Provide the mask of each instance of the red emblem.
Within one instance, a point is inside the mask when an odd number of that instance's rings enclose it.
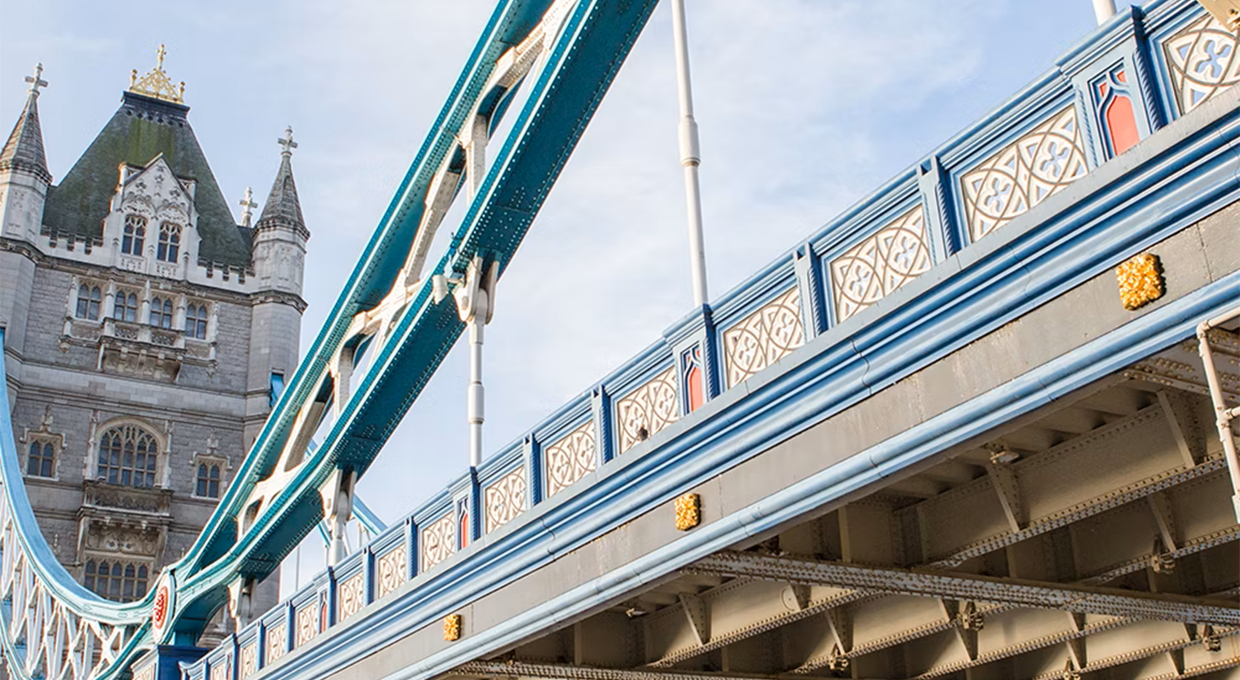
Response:
[[[169,611],[169,600],[170,596],[168,583],[161,583],[157,592],[152,611],[152,624],[155,631],[161,631],[166,624]]]

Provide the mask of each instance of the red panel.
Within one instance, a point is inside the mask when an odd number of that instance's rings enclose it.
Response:
[[[470,535],[469,525],[470,525],[468,513],[462,513],[460,520],[459,532],[461,548],[463,549],[469,545]]]
[[[1109,104],[1105,113],[1105,120],[1110,133],[1114,155],[1118,156],[1136,144],[1139,140],[1139,134],[1131,101],[1128,97],[1116,95]]]
[[[689,369],[687,377],[688,389],[688,400],[689,412],[692,412],[704,404],[704,396],[703,377],[702,370],[696,365]]]

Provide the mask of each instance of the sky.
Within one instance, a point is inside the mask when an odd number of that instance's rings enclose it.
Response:
[[[495,5],[492,0],[374,0],[180,1],[158,6],[73,0],[0,0],[0,125],[12,126],[25,100],[24,78],[39,61],[50,84],[38,101],[49,167],[58,182],[112,115],[135,67],[141,75],[154,66],[156,47],[166,43],[165,69],[173,81],[185,81],[189,119],[234,212],[247,186],[264,201],[279,165],[277,139],[290,124],[299,145],[292,162],[310,238],[306,263],[302,349],[312,342],[454,84]],[[702,149],[701,179],[709,289],[716,299],[1049,69],[1057,57],[1096,27],[1090,0],[687,0],[695,105]],[[683,183],[677,148],[677,109],[669,2],[659,5],[497,289],[494,319],[487,330],[484,369],[488,403],[483,449],[494,453],[647,346],[692,308]],[[455,348],[359,485],[360,496],[389,523],[402,517],[464,473],[468,464],[466,412],[467,346]],[[302,550],[300,583],[324,563],[321,540],[313,533]],[[289,563],[282,579],[285,594],[299,581]],[[463,213],[460,200],[443,225],[454,230]]]

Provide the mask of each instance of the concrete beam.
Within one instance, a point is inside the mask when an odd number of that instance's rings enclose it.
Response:
[[[1052,609],[1133,618],[1240,626],[1240,605],[1195,597],[1146,593],[1105,588],[1001,578],[957,573],[868,566],[728,551],[707,557],[688,567],[685,571],[741,578],[800,583],[813,586],[848,587],[905,595],[987,602],[1039,609]]]

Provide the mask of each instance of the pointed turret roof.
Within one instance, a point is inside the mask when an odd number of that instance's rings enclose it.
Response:
[[[300,205],[291,166],[292,149],[298,147],[292,138],[292,128],[288,127],[284,138],[277,140],[283,148],[280,168],[256,226],[256,230],[271,226],[283,226],[292,228],[308,235]]]
[[[47,82],[41,79],[42,64],[35,66],[34,76],[28,76],[24,79],[31,84],[25,106],[21,115],[0,154],[0,171],[14,170],[27,172],[35,175],[44,181],[50,183],[52,178],[46,164],[45,154],[38,114],[37,103],[40,87],[46,86]]]

